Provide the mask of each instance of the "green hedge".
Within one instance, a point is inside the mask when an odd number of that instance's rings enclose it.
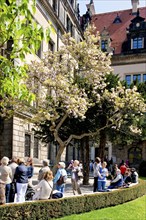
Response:
[[[89,194],[81,196],[75,196],[66,198],[50,200],[40,201],[27,202],[19,204],[8,204],[0,206],[0,220],[48,220],[52,218],[57,218],[68,215],[87,212],[89,211],[116,205],[124,203],[142,196],[146,193],[146,185],[145,181],[141,180],[140,180],[139,184],[136,185],[129,188],[114,190],[116,191],[109,192]]]

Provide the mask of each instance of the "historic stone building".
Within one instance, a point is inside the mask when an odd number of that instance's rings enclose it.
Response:
[[[139,81],[146,81],[146,7],[140,8],[138,10],[138,0],[131,0],[132,5],[131,9],[100,14],[95,14],[94,2],[90,0],[90,4],[87,5],[87,13],[80,18],[79,7],[76,0],[37,0],[37,10],[34,16],[35,20],[46,29],[48,26],[48,21],[50,21],[55,31],[51,33],[51,39],[49,43],[43,42],[35,57],[31,55],[27,57],[27,60],[41,58],[43,51],[50,49],[53,51],[58,50],[62,44],[61,37],[66,32],[70,32],[73,37],[78,41],[82,40],[83,36],[82,33],[90,22],[94,23],[95,26],[101,37],[101,46],[102,50],[112,54],[112,66],[115,74],[119,74],[122,80],[126,80],[128,84],[137,79]],[[8,120],[4,120],[0,118],[0,158],[5,155],[10,158],[14,155],[21,157],[26,157],[30,156],[41,160],[47,157],[53,163],[56,156],[57,146],[52,144],[42,144],[32,130],[33,124],[28,123],[25,119],[28,115],[19,114]],[[107,143],[106,154],[110,160],[111,156],[115,162],[119,163],[122,159],[126,160],[128,158],[132,165],[139,163],[142,159],[146,159],[146,147],[144,142],[140,143],[133,143],[133,145],[127,146],[112,146],[111,143]],[[68,161],[73,158],[79,158],[79,151],[77,147],[77,143],[74,143],[67,146],[66,157]],[[93,161],[97,153],[98,145],[95,143],[91,143],[91,150],[90,154]]]
[[[146,7],[138,8],[139,0],[131,0],[132,5],[131,9],[106,13],[92,15],[92,22],[95,26],[98,33],[99,31],[101,38],[101,46],[102,50],[111,54],[112,56],[111,64],[115,74],[118,74],[122,80],[126,80],[127,84],[130,85],[133,81],[137,80],[140,82],[146,82]],[[110,147],[110,153],[115,161],[119,163],[122,159],[126,160],[127,158],[131,164],[136,164],[140,163],[143,159],[146,160],[146,145],[144,141],[140,143],[134,143],[129,146],[116,146]]]
[[[28,61],[35,59],[41,59],[42,53],[50,49],[53,51],[58,50],[62,44],[62,35],[67,32],[71,32],[71,36],[75,38],[77,42],[82,40],[83,36],[82,31],[80,27],[80,21],[79,6],[76,0],[36,0],[36,12],[33,16],[37,23],[40,24],[44,28],[48,28],[50,21],[54,30],[51,34],[51,40],[47,43],[44,41],[42,42],[40,47],[36,54],[36,56],[32,55],[27,56],[26,61],[30,62]],[[33,124],[28,123],[25,119],[30,115],[18,114],[12,118],[7,120],[0,119],[0,158],[7,155],[10,159],[13,155],[20,157],[28,157],[30,156],[39,160],[46,158],[50,158],[50,153],[52,158],[55,158],[56,154],[56,147],[51,148],[46,144],[41,143],[32,130]]]

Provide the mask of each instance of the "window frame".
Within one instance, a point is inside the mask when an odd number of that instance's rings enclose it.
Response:
[[[135,50],[138,49],[142,49],[144,45],[143,44],[143,37],[134,37],[136,38],[132,38],[131,43],[131,48]]]

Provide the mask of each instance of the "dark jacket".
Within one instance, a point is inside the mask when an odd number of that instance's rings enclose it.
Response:
[[[27,166],[27,172],[28,178],[31,178],[33,175],[34,170],[33,166]]]
[[[16,169],[14,177],[15,178],[17,183],[28,183],[28,171],[27,167],[23,164],[19,165]]]

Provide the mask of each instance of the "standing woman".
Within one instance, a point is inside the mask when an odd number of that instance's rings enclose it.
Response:
[[[10,193],[11,189],[12,177],[12,171],[10,167],[8,166],[9,160],[9,158],[8,157],[4,157],[1,159],[0,174],[0,180],[1,184],[5,184],[5,193],[6,203],[9,203],[10,201]]]
[[[102,191],[100,192],[105,191],[106,182],[106,178],[108,175],[108,169],[106,168],[107,164],[105,161],[101,163],[103,164],[102,165],[99,170],[98,181],[98,191]]]
[[[72,168],[71,179],[73,191],[73,193],[75,196],[77,192],[77,194],[83,194],[81,193],[80,184],[80,177],[78,175],[79,172],[81,172],[81,167],[79,166],[79,162],[78,160],[74,160]]]
[[[93,165],[93,171],[94,179],[93,188],[93,192],[96,192],[98,189],[98,178],[99,170],[101,166],[101,160],[98,156],[97,158],[96,156],[95,161]]]
[[[30,156],[27,160],[27,171],[28,179],[28,183],[31,187],[32,183],[32,179],[34,172],[33,161],[31,157]]]
[[[28,173],[27,166],[25,166],[25,163],[23,158],[20,158],[18,163],[18,167],[16,167],[16,171],[15,172],[14,177],[16,180],[17,195],[16,202],[24,202],[25,200],[25,196],[28,185]]]

